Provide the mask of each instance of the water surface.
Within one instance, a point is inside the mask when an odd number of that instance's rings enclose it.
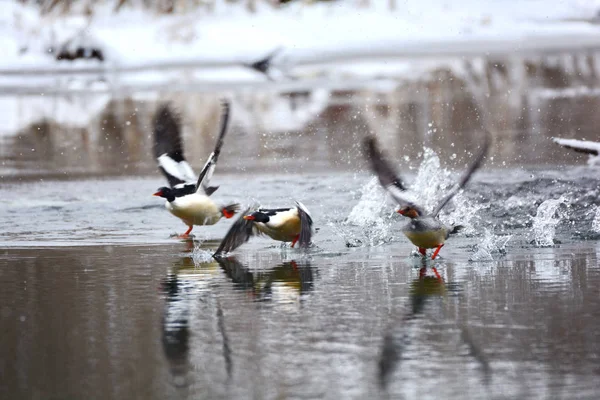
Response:
[[[195,241],[181,241],[169,235],[183,232],[186,226],[163,210],[161,200],[149,196],[162,182],[162,178],[113,178],[13,183],[0,187],[1,210],[0,291],[0,398],[9,398],[433,398],[595,398],[600,388],[600,273],[596,209],[599,186],[596,171],[583,166],[557,170],[486,170],[477,176],[467,192],[459,196],[443,216],[446,222],[462,222],[466,230],[449,240],[437,261],[423,263],[399,230],[403,220],[367,173],[308,173],[300,175],[214,175],[221,186],[215,197],[224,201],[237,199],[245,203],[254,199],[271,206],[289,205],[294,197],[303,201],[312,212],[318,229],[314,246],[306,253],[257,237],[220,262],[210,257],[231,221],[195,230]],[[430,154],[408,177],[417,183],[416,193],[426,202],[452,180],[453,174],[436,165],[436,155]],[[426,185],[418,185],[423,176],[436,177]]]
[[[152,118],[159,101],[170,101],[182,116],[185,153],[192,166],[200,167],[212,149],[220,108],[214,88],[194,87],[136,93],[119,90],[102,94],[83,91],[42,96],[3,94],[10,119],[0,134],[0,399],[357,398],[482,398],[597,399],[600,392],[600,180],[597,169],[585,166],[585,157],[553,145],[551,136],[597,139],[598,89],[594,53],[579,51],[554,57],[541,54],[518,58],[456,59],[420,79],[385,75],[362,87],[351,77],[334,86],[313,87],[301,81],[274,83],[257,91],[230,86],[233,119],[212,184],[221,186],[214,196],[216,200],[283,208],[300,199],[311,211],[318,230],[308,252],[286,248],[264,238],[254,238],[224,260],[211,257],[232,221],[194,229],[192,242],[171,237],[187,228],[150,195],[165,184],[152,159]],[[449,240],[436,261],[423,262],[400,231],[403,221],[367,169],[359,146],[365,133],[374,133],[427,209],[447,191],[480,143],[484,125],[495,140],[484,168],[441,215],[444,223],[464,225],[463,231]]]

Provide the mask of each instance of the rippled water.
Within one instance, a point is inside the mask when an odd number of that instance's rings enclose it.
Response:
[[[163,210],[162,202],[150,194],[163,183],[161,177],[7,183],[0,186],[0,333],[0,398],[432,398],[596,398],[600,390],[600,286],[598,211],[600,184],[596,169],[581,167],[554,169],[498,169],[492,166],[479,174],[442,216],[445,221],[464,224],[466,230],[449,240],[436,261],[423,264],[400,231],[402,219],[368,173],[333,172],[271,175],[215,174],[215,183],[222,184],[215,198],[282,206],[298,198],[310,209],[319,230],[308,253],[256,237],[220,263],[210,257],[231,222],[194,230],[195,241],[181,241],[169,235],[183,232],[186,226]],[[428,203],[457,175],[440,167],[436,154],[426,151],[407,176],[416,183],[415,196]]]

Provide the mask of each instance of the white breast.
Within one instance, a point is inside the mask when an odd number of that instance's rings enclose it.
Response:
[[[177,198],[172,202],[166,202],[166,208],[174,215],[180,218],[189,225],[212,225],[219,221],[222,216],[221,211],[216,203],[212,201],[209,197],[203,194],[194,193],[192,194]]]

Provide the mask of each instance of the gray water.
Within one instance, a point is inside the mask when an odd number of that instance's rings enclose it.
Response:
[[[309,252],[286,248],[264,238],[254,238],[220,263],[210,257],[231,222],[225,220],[212,227],[196,227],[194,241],[183,241],[169,236],[184,231],[186,226],[163,209],[162,201],[150,195],[164,181],[159,177],[3,183],[1,190],[0,310],[0,398],[376,398],[596,398],[600,387],[600,280],[598,231],[595,222],[600,183],[594,168],[572,167],[558,170],[484,170],[444,214],[444,220],[464,222],[466,230],[448,241],[437,261],[423,263],[400,232],[402,220],[369,174],[344,172],[264,175],[215,174],[216,199],[248,201],[255,199],[268,206],[286,206],[295,198],[302,200],[312,212],[318,231]],[[436,165],[436,156],[430,153],[407,177],[419,184],[420,174],[433,176],[428,187],[442,188],[456,175]],[[548,246],[536,244],[535,224],[555,228]],[[548,215],[538,215],[544,200],[564,198]],[[416,187],[417,195],[427,202],[430,189]]]
[[[600,392],[600,178],[597,168],[585,166],[585,157],[552,145],[551,136],[598,139],[595,77],[567,76],[554,67],[528,69],[527,82],[515,92],[511,73],[489,60],[489,80],[495,70],[507,75],[490,88],[485,104],[475,102],[461,81],[442,72],[429,84],[407,84],[394,91],[312,91],[293,93],[231,93],[233,122],[212,183],[221,186],[214,196],[218,200],[283,208],[300,199],[311,211],[317,230],[312,247],[306,252],[256,237],[220,262],[210,257],[233,221],[225,220],[212,227],[195,227],[193,241],[174,238],[187,227],[165,210],[162,200],[150,195],[164,183],[151,158],[151,117],[159,100],[171,100],[183,115],[186,156],[197,169],[210,151],[218,118],[218,99],[213,95],[170,93],[115,98],[84,127],[40,121],[15,132],[0,132],[0,399],[389,398],[477,398],[596,399]],[[375,132],[420,201],[429,207],[450,187],[480,142],[483,115],[495,141],[483,169],[441,215],[443,222],[465,226],[459,234],[450,238],[436,261],[423,262],[400,230],[404,221],[366,168],[359,146],[365,132]],[[84,111],[89,98],[57,97],[46,99],[52,110],[78,103]],[[26,110],[30,98],[19,98]]]

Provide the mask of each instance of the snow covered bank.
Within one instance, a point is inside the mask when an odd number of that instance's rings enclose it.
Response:
[[[284,50],[277,60],[281,67],[293,73],[299,66],[310,72],[335,76],[335,64],[363,60],[383,59],[380,72],[371,64],[369,74],[389,73],[387,63],[395,59],[436,58],[453,56],[527,54],[534,50],[538,52],[564,51],[570,49],[600,48],[600,27],[593,22],[600,8],[600,0],[585,0],[567,2],[534,0],[470,0],[459,2],[444,0],[428,0],[399,3],[394,11],[388,10],[388,1],[373,1],[366,7],[360,7],[356,0],[313,4],[295,3],[276,9],[262,3],[257,13],[250,13],[240,4],[217,1],[212,12],[200,8],[183,15],[157,15],[148,11],[124,8],[115,14],[113,1],[98,2],[91,15],[41,16],[38,9],[13,2],[4,2],[0,25],[0,40],[4,53],[0,65],[1,85],[24,83],[15,80],[23,74],[64,75],[71,72],[80,75],[136,74],[145,69],[156,71],[184,68],[211,69],[211,74],[186,75],[179,80],[241,81],[264,80],[260,75],[242,68],[240,64],[253,61],[279,46]],[[102,50],[104,63],[95,59],[72,62],[56,60],[56,51],[66,45],[94,47]],[[233,68],[225,73],[217,71],[226,67]],[[146,77],[145,83],[160,77]],[[120,83],[128,82],[122,76]]]
[[[461,77],[468,74],[463,65],[466,57],[515,59],[559,52],[600,50],[600,25],[596,25],[600,0],[557,1],[529,0],[430,0],[397,2],[394,10],[389,10],[389,0],[365,2],[340,0],[336,2],[308,4],[294,3],[275,9],[265,3],[259,3],[256,13],[248,12],[244,4],[215,1],[212,11],[200,7],[185,14],[157,14],[147,10],[123,7],[119,13],[113,13],[114,1],[95,1],[92,14],[40,15],[39,9],[4,0],[0,17],[0,45],[4,53],[0,61],[0,98],[4,128],[0,134],[14,131],[38,119],[49,118],[62,123],[83,126],[103,108],[112,97],[157,98],[157,91],[250,93],[313,90],[360,90],[366,88],[387,91],[395,90],[397,79],[417,79],[443,67]],[[277,48],[282,48],[274,60],[276,82],[271,82],[263,75],[244,66]],[[103,62],[93,58],[71,61],[56,59],[59,50],[67,48],[76,52],[79,47],[101,49]],[[311,113],[292,120],[295,128],[317,112],[313,106]],[[484,74],[484,63],[476,61],[473,65],[479,74]],[[509,84],[519,84],[519,77],[509,76]]]

